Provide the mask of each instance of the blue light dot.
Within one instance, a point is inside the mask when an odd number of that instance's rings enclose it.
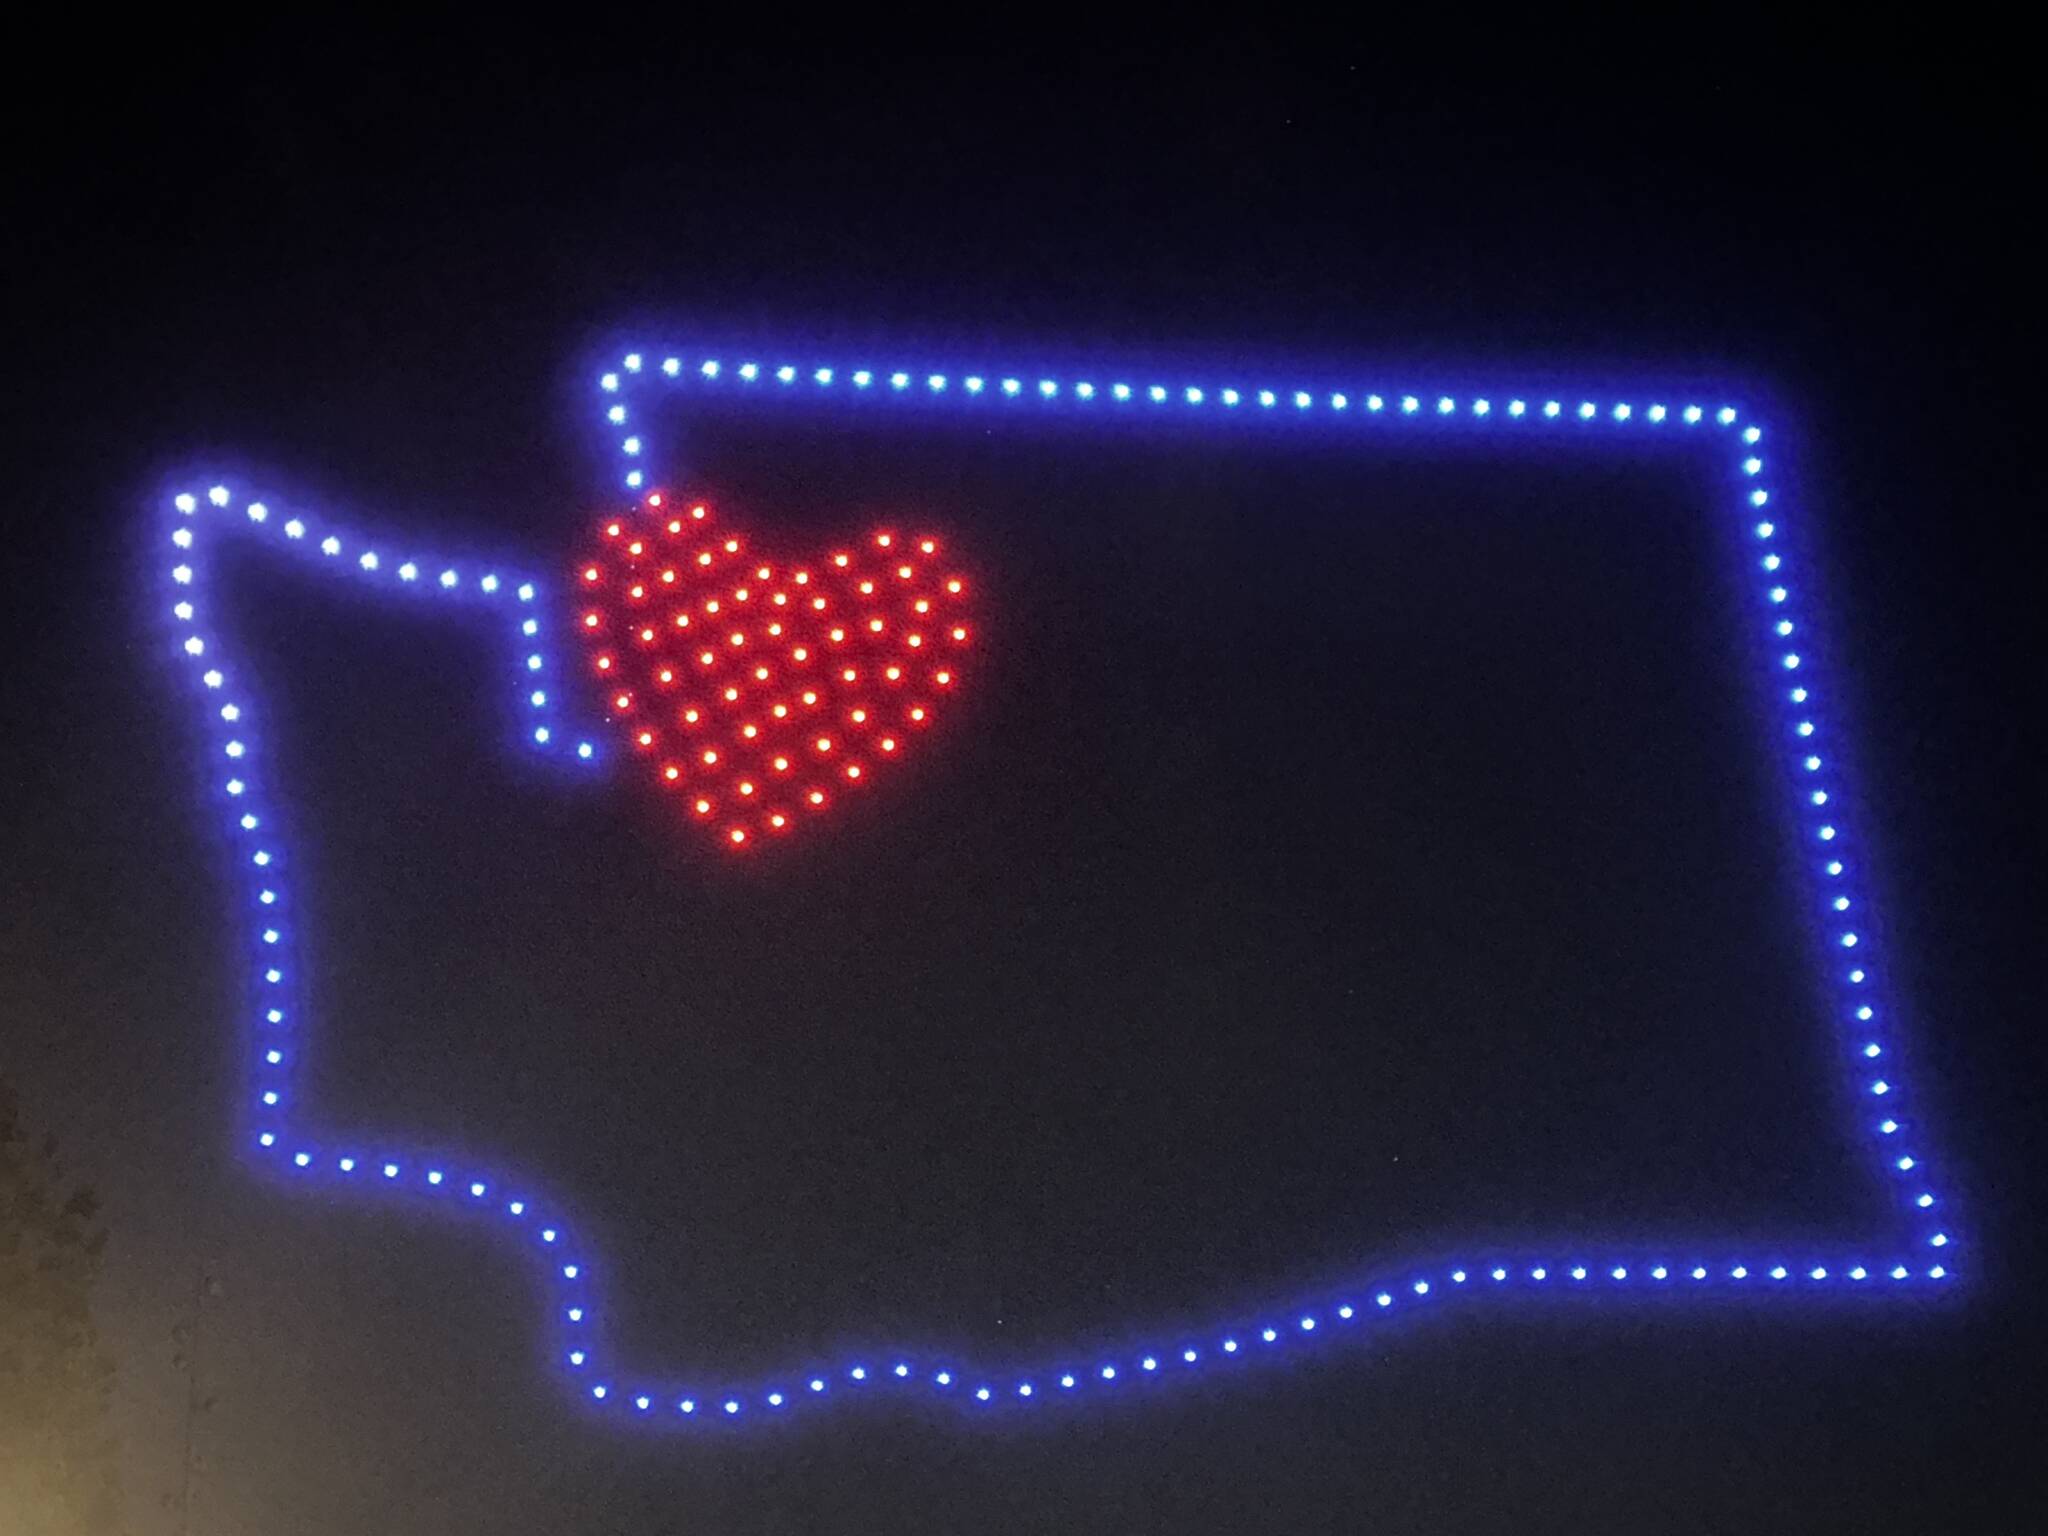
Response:
[[[1417,397],[1410,395],[1404,395],[1400,401],[1400,408],[1405,413],[1412,414],[1418,410],[1420,403]]]
[[[985,1402],[990,1400],[991,1396],[991,1390],[986,1386],[981,1386],[976,1389],[974,1393],[975,1398],[979,1401]]]
[[[722,1406],[725,1412],[729,1415],[736,1415],[740,1410],[740,1403],[735,1399],[727,1399]]]
[[[890,381],[891,387],[898,390],[906,389],[910,382],[910,376],[905,372],[898,372],[891,374]]]
[[[1100,1370],[1101,1377],[1105,1380],[1111,1380],[1115,1379],[1117,1372],[1114,1365],[1104,1365]]]
[[[1001,389],[1005,395],[1014,397],[1020,393],[1022,386],[1020,380],[1013,378],[1006,378],[1001,381]],[[1118,386],[1120,392],[1117,398],[1125,398],[1129,390],[1123,386]]]
[[[694,1414],[697,1406],[694,1400],[689,1398],[679,1400],[678,1407],[679,1411],[686,1415]]]
[[[344,1156],[338,1160],[338,1168],[344,1173],[349,1173],[354,1171],[357,1165],[354,1158]]]
[[[397,1164],[386,1163],[381,1170],[384,1177],[388,1179],[397,1179],[400,1170]]]
[[[1239,1347],[1238,1342],[1233,1337],[1223,1340],[1222,1347],[1226,1353],[1235,1354]]]
[[[296,1166],[303,1167],[309,1166],[311,1159],[310,1154],[303,1152],[296,1153],[293,1160]]]
[[[1276,1330],[1270,1327],[1261,1330],[1261,1338],[1266,1342],[1270,1344],[1276,1342],[1278,1335]]]
[[[1519,418],[1526,414],[1527,406],[1525,401],[1520,399],[1512,399],[1509,404],[1508,411],[1511,417]]]
[[[953,1379],[950,1372],[942,1370],[936,1373],[934,1379],[939,1386],[949,1386]],[[817,1383],[818,1387],[822,1388],[822,1383]]]

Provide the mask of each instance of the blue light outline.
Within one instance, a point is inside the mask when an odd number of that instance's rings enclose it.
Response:
[[[1643,437],[1722,456],[1735,514],[1745,520],[1756,606],[1773,659],[1771,732],[1784,742],[1817,919],[1829,957],[1825,980],[1859,1139],[1869,1141],[1898,1209],[1898,1231],[1864,1245],[1753,1242],[1747,1255],[1586,1239],[1400,1267],[1228,1325],[1163,1331],[1152,1346],[1074,1351],[1033,1368],[976,1369],[955,1356],[880,1350],[829,1367],[801,1366],[745,1386],[666,1383],[609,1365],[590,1260],[561,1208],[528,1182],[459,1158],[311,1130],[291,1093],[307,1000],[296,979],[290,875],[281,811],[266,791],[254,701],[206,623],[206,561],[214,537],[256,537],[340,578],[510,620],[518,643],[514,670],[526,745],[546,760],[601,771],[606,755],[573,721],[545,614],[558,593],[549,579],[471,560],[427,561],[398,537],[366,539],[288,504],[238,500],[224,484],[167,499],[172,652],[201,703],[212,799],[248,880],[234,916],[251,959],[252,1074],[245,1096],[245,1146],[260,1166],[291,1182],[313,1180],[498,1218],[546,1263],[551,1340],[579,1398],[628,1422],[710,1426],[786,1417],[819,1403],[913,1387],[980,1417],[1028,1405],[1132,1395],[1168,1381],[1384,1331],[1382,1319],[1466,1298],[1538,1295],[1744,1299],[1829,1296],[1924,1296],[1955,1279],[1956,1236],[1926,1172],[1929,1148],[1893,1060],[1901,1032],[1874,968],[1875,926],[1849,850],[1863,846],[1846,826],[1842,744],[1820,701],[1817,631],[1800,606],[1797,563],[1785,553],[1783,500],[1766,476],[1765,429],[1735,406],[1643,391],[1626,400],[1562,390],[1461,394],[1423,388],[1287,388],[1238,376],[1165,385],[1137,370],[1067,373],[776,361],[631,352],[597,379],[605,426],[625,429],[617,443],[626,491],[648,490],[652,456],[635,418],[641,395],[666,386],[819,403],[853,397],[974,413],[978,422],[1048,418],[1172,425],[1218,418],[1277,427],[1309,419],[1345,429],[1562,440],[1594,448]]]

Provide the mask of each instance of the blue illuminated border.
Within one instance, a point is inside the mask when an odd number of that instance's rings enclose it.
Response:
[[[1900,1031],[1873,953],[1867,880],[1842,800],[1841,745],[1824,701],[1814,635],[1783,540],[1783,510],[1765,475],[1764,428],[1737,408],[1642,392],[1630,400],[1550,393],[1287,389],[1213,379],[1166,384],[1142,376],[903,370],[812,363],[632,353],[596,381],[603,421],[616,443],[623,488],[636,494],[657,484],[642,416],[662,395],[827,405],[865,401],[964,413],[989,426],[1055,418],[1077,424],[1194,432],[1227,421],[1255,430],[1312,420],[1323,443],[1437,429],[1440,440],[1484,446],[1534,437],[1596,453],[1647,443],[1702,455],[1722,473],[1731,515],[1747,524],[1753,616],[1768,638],[1774,703],[1767,721],[1795,807],[1815,917],[1825,936],[1822,980],[1857,1140],[1868,1145],[1896,1213],[1889,1233],[1859,1246],[1758,1242],[1739,1253],[1564,1239],[1381,1270],[1311,1297],[1110,1352],[1077,1349],[1025,1369],[918,1350],[812,1363],[746,1382],[643,1372],[612,1359],[600,1321],[594,1259],[566,1212],[521,1174],[319,1126],[294,1094],[308,1044],[282,791],[266,777],[254,692],[210,624],[206,561],[222,539],[254,539],[336,580],[410,596],[460,622],[499,627],[510,642],[507,681],[527,749],[574,772],[603,772],[606,755],[571,713],[545,609],[558,595],[554,577],[464,558],[428,558],[403,533],[341,528],[305,510],[238,497],[225,485],[170,496],[164,533],[176,659],[202,712],[209,803],[223,814],[244,885],[229,911],[248,965],[249,1076],[243,1101],[245,1147],[280,1178],[458,1212],[494,1225],[544,1262],[550,1346],[579,1397],[603,1414],[681,1425],[788,1415],[814,1404],[907,1389],[972,1412],[1134,1393],[1198,1371],[1206,1375],[1382,1333],[1395,1318],[1455,1302],[1531,1295],[1657,1295],[1774,1300],[1818,1295],[1919,1296],[1956,1278],[1956,1242],[1927,1169],[1926,1135],[1892,1062]]]

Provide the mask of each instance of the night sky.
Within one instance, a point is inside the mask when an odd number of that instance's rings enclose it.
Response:
[[[133,1530],[173,1531],[186,1397],[169,1332],[201,1304],[195,1532],[2013,1531],[2039,1520],[2025,1450],[2043,1435],[2031,1203],[2038,1132],[2039,760],[2032,385],[2016,389],[2030,121],[2004,66],[1941,47],[1861,57],[1706,46],[1603,58],[1568,40],[1467,68],[1366,35],[952,55],[707,53],[702,41],[493,35],[453,52],[319,36],[154,39],[148,66],[66,62],[56,112],[18,146],[7,224],[10,489],[0,750],[0,1068],[103,1196],[113,1241],[101,1295]],[[478,1232],[253,1178],[232,1143],[242,1069],[226,858],[154,610],[151,496],[195,463],[351,519],[504,550],[564,578],[617,496],[591,381],[627,344],[679,348],[706,331],[799,359],[1222,367],[1452,390],[1692,380],[1766,402],[1819,586],[1911,1073],[1937,1135],[1969,1280],[1943,1307],[1512,1304],[1439,1316],[1243,1372],[973,1427],[914,1398],[712,1437],[626,1433],[583,1410],[553,1363],[533,1270]],[[624,1355],[716,1382],[892,1346],[1038,1366],[1324,1296],[1380,1267],[1570,1235],[1734,1251],[1760,1234],[1835,1242],[1888,1221],[1817,1009],[1813,944],[1726,483],[1697,457],[1350,442],[1326,432],[1000,430],[927,412],[730,411],[705,400],[649,423],[659,460],[750,532],[812,550],[881,524],[936,529],[975,584],[977,646],[957,704],[863,803],[789,847],[733,860],[634,774],[579,790],[507,749],[498,639],[236,551],[219,575],[224,630],[255,659],[317,939],[312,1115],[543,1175],[592,1236]]]

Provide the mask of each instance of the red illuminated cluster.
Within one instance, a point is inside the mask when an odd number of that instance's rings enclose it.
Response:
[[[728,849],[744,849],[814,821],[905,756],[960,685],[962,659],[971,642],[965,580],[942,564],[936,539],[884,530],[805,562],[772,556],[729,528],[715,528],[710,508],[653,493],[635,510],[600,523],[596,550],[574,569],[575,616],[609,714],[691,821],[706,826]]]

